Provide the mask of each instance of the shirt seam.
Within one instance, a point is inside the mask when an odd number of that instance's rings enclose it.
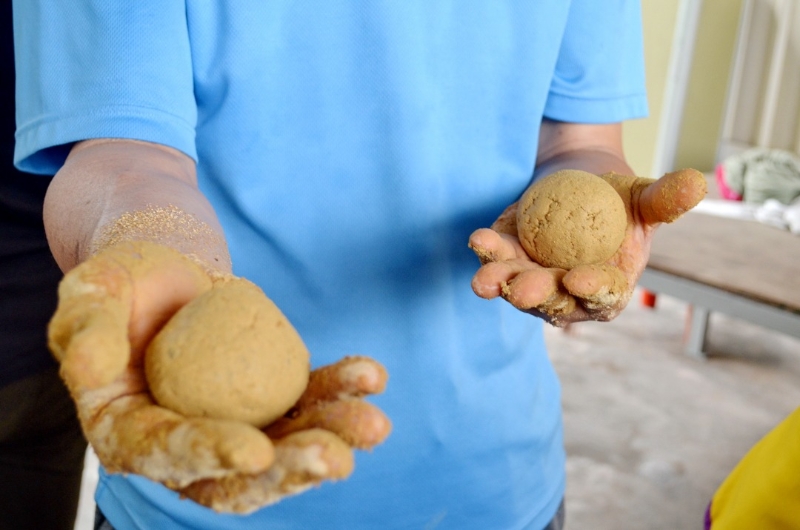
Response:
[[[618,101],[646,97],[646,92],[640,92],[610,97],[606,97],[602,98],[598,97],[587,97],[571,95],[554,91],[551,91],[547,97],[555,97],[580,101],[591,102],[597,102]]]
[[[127,112],[115,112],[115,118],[136,117],[142,117],[154,114],[159,114],[169,116],[193,133],[195,132],[195,126],[179,115],[159,108],[139,105],[108,105],[97,107],[98,106],[86,107],[77,111],[65,114],[50,114],[38,117],[20,126],[17,130],[15,136],[18,139],[27,134],[33,129],[44,125],[62,121],[67,121],[83,117],[93,117],[106,115],[114,111],[122,110]]]

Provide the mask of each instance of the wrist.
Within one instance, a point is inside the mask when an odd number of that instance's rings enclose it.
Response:
[[[221,231],[216,229],[203,221],[195,215],[174,205],[161,206],[149,205],[143,208],[125,212],[115,219],[101,226],[94,235],[89,250],[90,255],[124,242],[135,241],[148,241],[169,247],[182,253],[203,267],[207,272],[222,276],[230,274],[232,267],[226,243]]]
[[[211,205],[197,187],[195,164],[188,156],[172,148],[152,143],[130,140],[96,139],[76,144],[62,167],[52,181],[45,200],[44,221],[52,252],[62,270],[67,271],[101,249],[122,241],[147,240],[169,246],[199,261],[210,271],[231,272],[230,260],[222,230]]]

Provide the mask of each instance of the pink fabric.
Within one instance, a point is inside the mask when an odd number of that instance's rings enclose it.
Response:
[[[743,197],[729,187],[725,180],[724,169],[722,164],[718,164],[715,169],[716,182],[721,195],[724,199],[737,201],[741,201]]]

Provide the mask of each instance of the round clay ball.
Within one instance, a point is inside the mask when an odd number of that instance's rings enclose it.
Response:
[[[309,370],[309,354],[298,333],[274,303],[255,285],[245,279],[235,279],[217,285],[182,308],[171,318],[149,345],[145,355],[145,372],[153,397],[160,405],[190,417],[195,416],[239,420],[262,428],[281,416],[294,405],[308,384]]]
[[[551,268],[571,269],[578,265],[602,263],[609,259],[619,248],[624,238],[627,225],[627,213],[621,198],[614,188],[603,179],[593,174],[577,170],[562,170],[544,177],[533,183],[523,195],[518,204],[517,227],[520,243],[531,258],[541,265]]]

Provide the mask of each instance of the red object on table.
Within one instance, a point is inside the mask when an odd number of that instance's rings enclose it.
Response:
[[[646,307],[654,308],[656,304],[656,294],[652,292],[647,290],[643,290],[641,294],[641,304]]]

